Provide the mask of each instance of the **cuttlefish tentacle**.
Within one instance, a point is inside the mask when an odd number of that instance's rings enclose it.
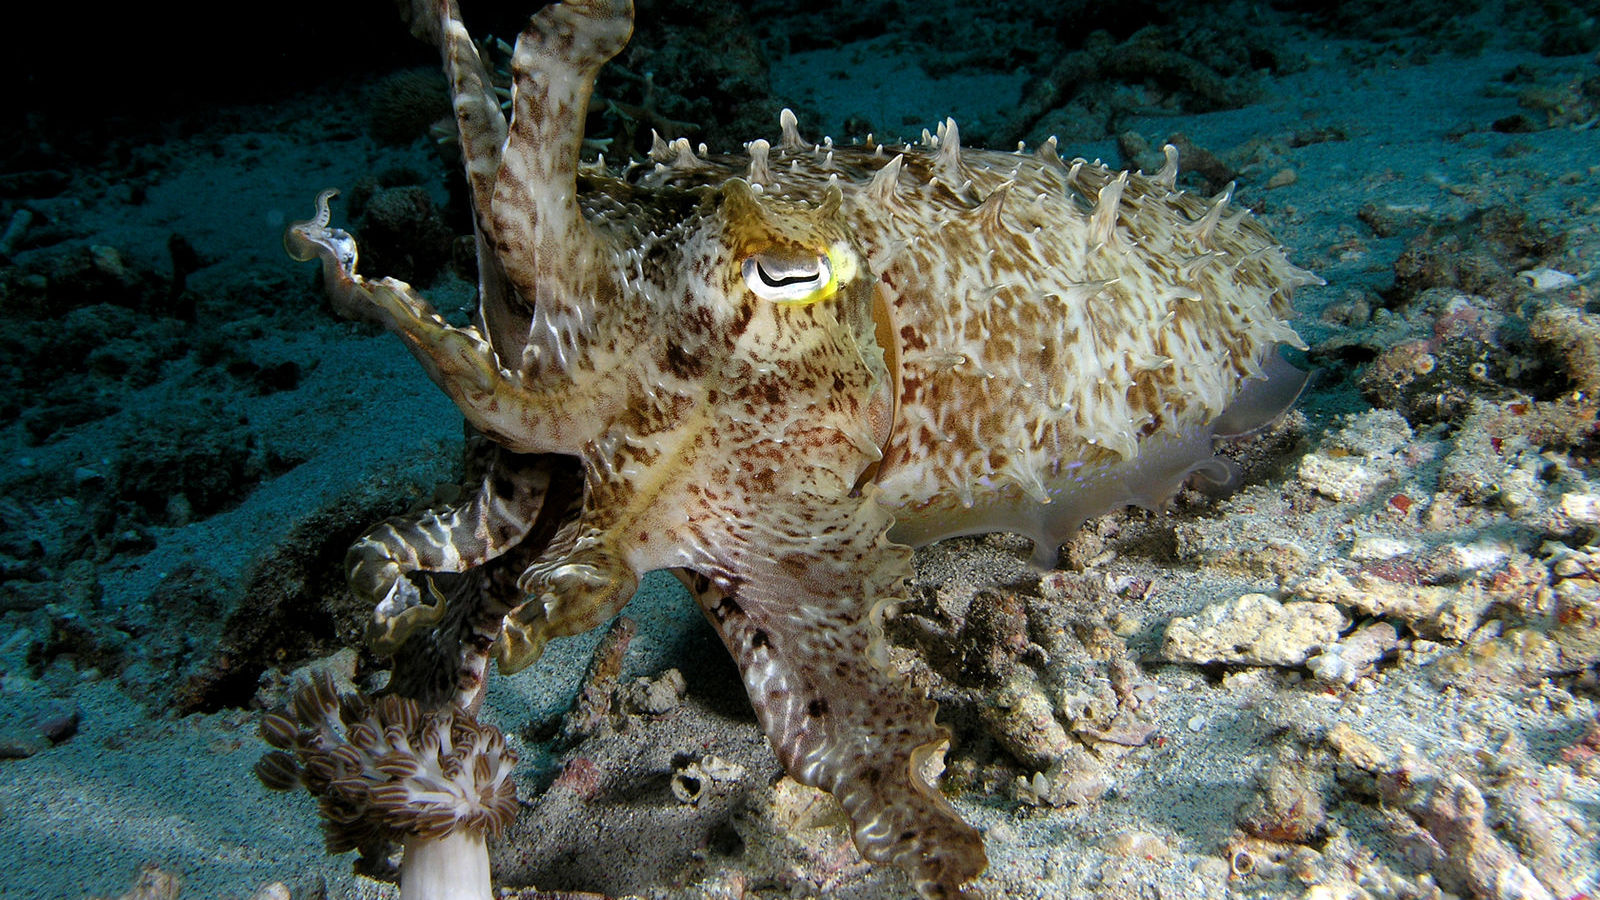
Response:
[[[444,610],[426,581],[411,578],[412,573],[460,573],[494,559],[526,538],[540,518],[552,515],[551,505],[564,508],[576,494],[579,481],[575,461],[561,455],[515,455],[481,438],[468,444],[468,469],[482,472],[475,489],[464,502],[429,509],[421,514],[387,519],[371,529],[349,548],[346,558],[347,579],[358,599],[374,605],[368,634],[376,653],[393,654],[415,630],[436,624]]]
[[[908,686],[891,668],[880,623],[884,608],[903,596],[903,580],[910,570],[910,549],[886,538],[890,517],[873,498],[856,498],[792,497],[742,522],[720,543],[717,563],[678,573],[736,660],[758,718],[783,766],[796,780],[831,792],[850,817],[854,841],[865,859],[901,865],[925,897],[953,897],[987,866],[981,835],[963,821],[929,778],[927,769],[948,743],[949,731],[935,724],[936,704]]]
[[[331,226],[328,201],[339,193],[331,188],[320,193],[314,218],[291,225],[285,235],[285,246],[291,256],[300,261],[321,260],[325,288],[335,311],[343,317],[378,323],[399,336],[435,383],[453,400],[471,425],[514,453],[561,452],[581,442],[582,428],[574,425],[575,412],[614,406],[615,393],[604,379],[585,381],[581,386],[563,378],[530,386],[520,373],[508,370],[478,328],[450,326],[409,284],[390,277],[368,280],[356,272],[359,255],[355,241],[345,230]]]
[[[519,585],[519,574],[545,556],[564,552],[556,538],[559,526],[577,516],[580,497],[578,474],[571,458],[548,456],[506,456],[499,460],[493,478],[530,478],[529,468],[548,473],[548,490],[538,498],[538,511],[523,535],[484,563],[461,573],[432,573],[428,585],[440,597],[438,622],[431,627],[415,630],[395,655],[388,691],[419,701],[426,710],[454,704],[475,713],[482,699],[488,661],[506,631],[507,615],[526,600]]]
[[[489,209],[496,249],[516,290],[534,304],[534,318],[529,328],[530,366],[564,368],[579,356],[576,345],[594,336],[587,332],[596,308],[612,302],[619,290],[606,264],[616,253],[586,220],[578,200],[577,176],[588,100],[601,67],[625,46],[634,26],[631,0],[575,0],[549,5],[533,17],[516,42],[512,62],[513,78],[512,121]]]
[[[470,193],[479,277],[479,323],[505,366],[526,375],[531,374],[525,354],[532,308],[510,284],[495,250],[494,229],[490,209],[501,164],[501,151],[506,142],[508,127],[492,82],[473,40],[463,25],[455,0],[414,0],[407,18],[415,35],[438,46],[449,82],[463,168]]]

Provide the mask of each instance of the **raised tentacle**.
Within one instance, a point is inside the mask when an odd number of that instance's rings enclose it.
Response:
[[[577,176],[587,107],[600,67],[624,47],[632,31],[633,7],[629,0],[573,0],[549,5],[533,16],[516,43],[512,63],[514,82],[510,131],[489,210],[497,253],[517,291],[534,305],[534,317],[528,332],[528,367],[563,368],[576,358],[575,348],[585,340],[594,309],[611,301],[618,287],[605,275],[611,253],[585,219],[578,200]]]
[[[533,308],[511,285],[494,250],[494,229],[490,211],[508,127],[492,82],[476,46],[463,24],[455,0],[414,0],[407,19],[415,35],[438,46],[450,86],[463,166],[474,215],[474,238],[479,277],[479,323],[505,365],[526,375],[532,373],[524,356]]]
[[[455,0],[414,0],[404,16],[416,37],[437,45],[441,52],[444,71],[449,80],[463,163],[478,227],[481,233],[493,236],[488,213],[508,129],[492,81],[475,45],[463,24]]]

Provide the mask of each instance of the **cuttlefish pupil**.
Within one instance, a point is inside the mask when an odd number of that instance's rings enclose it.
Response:
[[[742,267],[743,278],[752,292],[763,299],[775,302],[804,302],[822,299],[819,295],[829,286],[833,273],[828,258],[824,255],[807,256],[767,253],[746,258]]]
[[[742,275],[747,287],[758,297],[769,302],[811,304],[832,297],[841,285],[850,281],[856,270],[855,255],[847,246],[840,242],[819,253],[803,251],[768,250],[746,258],[742,264]]]

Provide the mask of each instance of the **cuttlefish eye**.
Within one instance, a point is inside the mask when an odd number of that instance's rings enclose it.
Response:
[[[815,302],[831,295],[837,288],[833,266],[826,254],[785,253],[767,252],[746,258],[742,265],[742,274],[747,287],[760,298],[771,302],[794,303],[806,303]]]

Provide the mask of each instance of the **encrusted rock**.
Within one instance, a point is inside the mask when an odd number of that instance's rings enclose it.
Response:
[[[1281,603],[1265,594],[1243,594],[1234,600],[1210,606],[1193,616],[1176,618],[1169,624],[1161,653],[1168,660],[1201,664],[1221,662],[1289,666],[1301,665],[1315,651],[1333,644],[1348,623],[1343,613],[1331,603],[1315,602]]]
[[[1326,566],[1293,586],[1294,594],[1310,601],[1346,606],[1365,614],[1397,619],[1420,634],[1451,640],[1464,640],[1478,625],[1491,599],[1477,584],[1443,587],[1406,584],[1388,581],[1361,572],[1350,578],[1330,566]]]
[[[681,705],[687,689],[686,679],[677,668],[669,668],[654,678],[639,678],[625,688],[624,702],[627,709],[645,715],[664,715]]]
[[[1357,535],[1353,541],[1348,555],[1352,560],[1365,561],[1389,559],[1414,553],[1419,549],[1415,542],[1391,536],[1365,533]]]
[[[1394,455],[1410,445],[1415,437],[1412,428],[1400,414],[1390,409],[1373,409],[1347,418],[1342,425],[1325,440],[1326,449],[1369,458],[1380,458]]]
[[[1420,843],[1417,851],[1431,857],[1428,868],[1446,888],[1468,896],[1509,900],[1556,900],[1512,850],[1500,839],[1485,819],[1487,805],[1479,790],[1460,775],[1449,774],[1435,787],[1427,803],[1414,813],[1433,840],[1432,844]]]
[[[1376,773],[1386,763],[1386,755],[1373,740],[1357,731],[1348,724],[1341,722],[1329,729],[1326,738],[1327,743],[1339,754],[1340,759],[1365,772]]]
[[[9,694],[0,697],[0,759],[30,757],[76,735],[79,725],[79,710],[75,702],[28,695]]]
[[[1388,409],[1376,409],[1346,419],[1343,426],[1328,436],[1319,450],[1302,457],[1296,476],[1305,486],[1323,496],[1342,502],[1358,502],[1373,495],[1381,485],[1399,480],[1405,473],[1405,461],[1401,458],[1413,444],[1415,434],[1400,414]]]
[[[1557,504],[1558,512],[1575,525],[1591,526],[1600,525],[1600,494],[1568,492],[1562,494]]]
[[[707,755],[698,759],[687,761],[677,767],[670,780],[670,786],[675,798],[686,804],[698,804],[708,791],[715,790],[718,785],[731,785],[744,776],[745,768],[741,765],[724,760],[714,755]]]
[[[1372,895],[1360,886],[1348,881],[1338,881],[1329,883],[1313,885],[1309,887],[1304,895],[1303,900],[1373,900]]]
[[[1246,833],[1262,839],[1288,843],[1304,843],[1321,832],[1326,822],[1326,807],[1323,796],[1323,777],[1300,759],[1290,754],[1275,762],[1257,777],[1257,795],[1239,810],[1239,824]]]
[[[148,863],[142,866],[136,880],[129,891],[119,896],[116,900],[176,900],[181,892],[182,882],[180,877],[163,870],[156,865]]]
[[[1584,886],[1592,883],[1595,825],[1556,792],[1545,789],[1531,778],[1517,776],[1506,779],[1496,790],[1497,808],[1506,824],[1507,835],[1533,873],[1560,898],[1582,897]]]
[[[1030,805],[1062,807],[1086,804],[1099,799],[1112,787],[1114,783],[1104,764],[1091,753],[1079,747],[1071,747],[1047,771],[1034,773],[1031,777],[1018,776],[1013,785],[1013,793],[1017,800]]]
[[[1056,718],[1055,706],[1042,688],[1037,677],[1031,669],[1019,666],[986,699],[980,708],[980,713],[988,730],[1003,747],[1025,766],[1033,768],[1047,768],[1069,747],[1072,741]]]
[[[1167,840],[1158,835],[1143,831],[1122,831],[1103,840],[1100,845],[1105,850],[1112,855],[1130,858],[1153,860],[1167,859],[1171,854],[1171,847]]]
[[[1306,664],[1316,677],[1325,681],[1352,684],[1362,675],[1371,670],[1374,664],[1398,644],[1398,634],[1394,626],[1386,622],[1374,622],[1362,627],[1338,642],[1324,648],[1321,653],[1308,660]]]
[[[1591,394],[1600,390],[1600,315],[1564,306],[1551,306],[1535,315],[1529,327],[1530,334],[1538,341],[1552,348],[1564,360],[1566,371],[1580,389]]]
[[[1319,453],[1311,453],[1302,458],[1297,473],[1299,480],[1315,492],[1335,501],[1346,502],[1358,502],[1373,494],[1378,486],[1392,479],[1393,474],[1355,457],[1345,456],[1330,456]]]

